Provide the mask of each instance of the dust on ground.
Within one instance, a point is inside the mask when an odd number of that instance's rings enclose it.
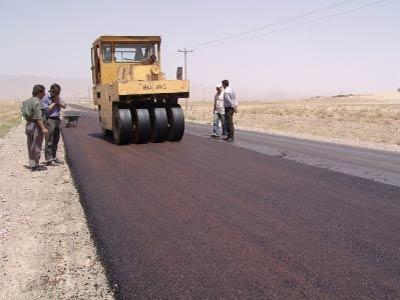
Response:
[[[362,147],[393,151],[400,151],[400,94],[395,98],[364,97],[356,96],[348,97],[324,98],[290,101],[256,102],[240,102],[238,112],[234,118],[237,128],[274,134],[304,138]],[[212,116],[212,102],[191,102],[190,110],[185,112],[186,120],[195,122],[211,124]]]
[[[84,214],[67,164],[49,168],[45,171],[33,172],[23,166],[28,164],[27,152],[25,143],[24,124],[20,124],[0,140],[0,179],[1,183],[0,188],[0,299],[113,299],[113,292],[109,289],[104,269],[101,264],[90,236]],[[64,147],[61,139],[59,146],[59,157],[64,159]]]

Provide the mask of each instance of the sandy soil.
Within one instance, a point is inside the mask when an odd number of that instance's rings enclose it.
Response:
[[[16,103],[8,102],[6,103],[0,103],[0,137],[3,137],[10,129],[14,127],[19,123],[21,119],[20,110],[21,103]]]
[[[400,151],[400,99],[364,97],[328,98],[289,101],[261,102],[240,102],[239,110],[234,119],[237,127],[242,129],[317,140],[362,147],[392,151]],[[212,102],[192,102],[190,110],[185,112],[186,120],[201,123],[211,124],[212,114]]]
[[[112,299],[113,295],[108,286],[104,270],[97,256],[79,200],[78,194],[74,186],[67,164],[56,167],[49,167],[46,171],[32,172],[23,166],[27,164],[27,156],[25,142],[24,125],[20,124],[17,128],[11,130],[5,137],[0,139],[0,182],[0,245],[0,299]],[[61,140],[60,146],[59,157],[64,158],[64,148]]]

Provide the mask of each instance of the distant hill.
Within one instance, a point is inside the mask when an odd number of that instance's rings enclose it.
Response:
[[[0,75],[0,89],[1,87],[0,101],[20,101],[29,97],[31,93],[33,85],[39,83],[44,85],[48,89],[52,83],[57,83],[61,85],[62,89],[62,98],[71,102],[77,102],[86,101],[92,97],[91,91],[92,85],[91,78],[86,79],[46,77],[26,75]],[[262,96],[252,92],[252,90],[247,87],[242,87],[235,85],[235,89],[241,101],[246,100],[256,100],[273,98],[274,99],[280,99],[298,97],[301,95],[290,95],[279,91],[267,90]],[[196,82],[191,82],[191,101],[213,101],[215,92],[215,86]]]
[[[39,83],[45,85],[47,90],[53,82],[61,85],[62,89],[62,97],[69,102],[76,102],[91,101],[92,93],[91,89],[92,85],[91,78],[61,78],[45,77],[25,75],[0,75],[0,86],[1,90],[0,97],[0,101],[21,101],[27,98],[31,95],[33,85]],[[234,87],[240,101],[246,101],[265,100],[272,99],[277,100],[307,98],[313,95],[294,93],[289,93],[271,88],[266,88],[264,93],[255,92],[248,88],[237,84]],[[215,92],[215,86],[196,82],[191,82],[191,97],[190,101],[213,101]],[[371,97],[399,99],[400,93],[394,91],[385,93],[374,93]],[[184,104],[184,98],[179,102]],[[322,96],[330,96],[328,95],[319,95]]]
[[[57,83],[61,85],[62,89],[62,96],[65,100],[72,101],[83,101],[88,99],[88,92],[92,97],[91,92],[92,84],[90,78],[86,79],[58,78],[23,75],[22,76],[12,75],[0,75],[0,86],[1,90],[0,97],[0,101],[19,101],[30,97],[33,85],[38,84],[43,84],[48,89],[52,83]]]

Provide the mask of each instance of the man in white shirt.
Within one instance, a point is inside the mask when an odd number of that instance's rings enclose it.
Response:
[[[227,130],[228,136],[223,140],[229,142],[233,142],[234,140],[234,129],[233,116],[237,111],[238,105],[238,101],[234,92],[229,86],[229,81],[227,80],[223,80],[222,83],[223,89],[223,93],[225,112],[226,122],[227,126]]]
[[[212,137],[219,137],[219,122],[221,122],[222,131],[222,135],[227,135],[226,122],[225,117],[224,96],[222,86],[222,84],[217,84],[216,87],[216,93],[214,97],[214,106],[213,110],[214,114],[213,125],[213,132]]]

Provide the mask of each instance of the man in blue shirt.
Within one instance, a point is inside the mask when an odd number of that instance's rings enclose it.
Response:
[[[60,96],[61,89],[60,85],[55,83],[51,85],[49,93],[42,99],[42,103],[45,110],[46,124],[48,130],[48,134],[45,138],[45,157],[47,164],[51,166],[55,166],[63,162],[58,159],[56,155],[58,144],[60,137],[60,115],[61,109],[65,109],[66,105],[63,101]]]

